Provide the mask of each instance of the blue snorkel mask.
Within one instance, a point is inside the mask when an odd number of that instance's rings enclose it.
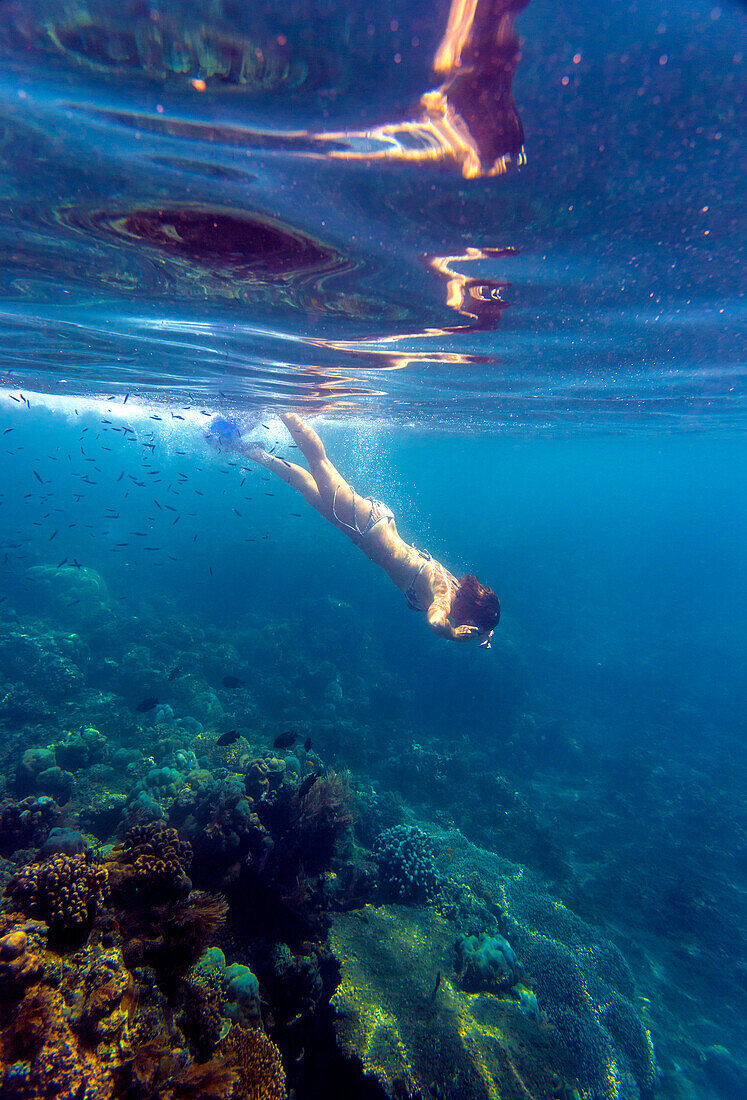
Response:
[[[241,442],[241,437],[245,427],[239,420],[227,417],[217,416],[210,421],[205,434],[209,444],[219,449],[236,449]]]
[[[207,443],[217,451],[228,451],[246,454],[259,449],[273,454],[281,442],[281,437],[284,431],[279,420],[272,418],[269,423],[262,422],[262,413],[258,412],[247,416],[236,417],[217,415],[210,421],[205,430],[205,436]]]

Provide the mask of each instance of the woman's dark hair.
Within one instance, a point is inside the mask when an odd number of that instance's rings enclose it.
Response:
[[[459,579],[459,587],[452,600],[449,617],[456,626],[470,624],[478,627],[481,632],[491,631],[498,623],[500,618],[500,601],[492,589],[481,584],[473,574],[466,574]]]

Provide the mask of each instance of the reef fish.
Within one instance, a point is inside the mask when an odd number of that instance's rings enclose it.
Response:
[[[306,776],[297,788],[297,797],[300,799],[305,797],[320,777],[320,772],[315,772]]]
[[[178,665],[170,671],[167,677],[168,681],[173,681],[179,674],[182,670],[183,665]]]
[[[227,746],[233,744],[240,736],[239,731],[234,729],[223,734],[218,738],[217,743],[218,746]]]
[[[295,730],[287,730],[274,739],[273,746],[276,748],[286,748],[292,746],[297,739],[297,734]]]
[[[222,678],[221,682],[224,687],[228,689],[235,689],[244,685],[245,681],[235,676],[227,675]]]
[[[144,699],[137,704],[135,708],[138,712],[145,713],[155,708],[158,704],[158,697],[152,696]]]

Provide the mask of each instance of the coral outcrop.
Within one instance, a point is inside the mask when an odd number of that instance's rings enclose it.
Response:
[[[280,1051],[264,1032],[258,1029],[234,1026],[222,1046],[222,1053],[237,1072],[238,1078],[233,1093],[233,1100],[287,1100],[285,1078]]]
[[[444,1100],[491,1100],[496,1097],[542,1100],[553,1096],[552,1044],[549,1035],[522,1012],[516,998],[487,993],[467,993],[458,988],[452,964],[454,953],[453,926],[430,909],[391,905],[354,914],[337,914],[333,919],[330,938],[341,967],[341,982],[332,1000],[338,1045],[345,1057],[361,1063],[364,1074],[377,1082],[384,1094],[393,1100],[436,1095]]]
[[[435,849],[429,837],[417,827],[402,824],[383,832],[374,846],[373,854],[379,865],[379,883],[383,896],[390,899],[421,903],[431,901],[437,896],[439,889],[439,877],[434,863]]]
[[[59,853],[42,863],[35,863],[22,868],[10,881],[7,888],[8,895],[19,910],[28,915],[46,921],[52,932],[59,935],[83,933],[91,924],[96,914],[103,908],[108,889],[108,871],[104,866],[88,861],[85,855],[70,856]]]

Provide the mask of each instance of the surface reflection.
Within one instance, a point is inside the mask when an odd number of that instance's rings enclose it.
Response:
[[[443,81],[436,89],[425,92],[420,99],[421,114],[416,119],[397,122],[362,131],[346,131],[315,136],[350,143],[350,148],[332,150],[328,156],[344,159],[373,159],[456,163],[465,179],[503,174],[510,163],[525,163],[523,127],[512,96],[512,83],[520,57],[520,43],[513,24],[514,16],[525,8],[530,0],[452,0],[447,26],[433,61],[433,70]]]

